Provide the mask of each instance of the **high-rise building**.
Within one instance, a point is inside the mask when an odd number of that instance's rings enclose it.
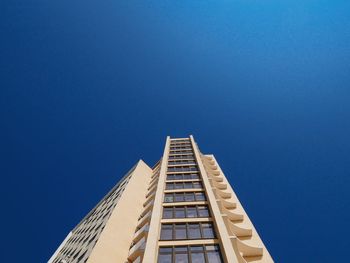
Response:
[[[140,160],[68,235],[50,259],[49,263],[74,263],[78,262],[99,263],[176,263],[213,263],[274,262],[213,155],[202,154],[192,136],[188,138],[173,138],[167,137],[163,155],[159,162],[151,168]]]

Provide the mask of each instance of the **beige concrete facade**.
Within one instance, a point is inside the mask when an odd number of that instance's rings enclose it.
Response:
[[[67,263],[90,262],[96,262],[100,263],[111,262],[124,263],[127,259],[129,248],[139,216],[143,208],[143,201],[152,173],[152,169],[141,160],[117,183],[117,184],[68,235],[48,262],[51,263]]]
[[[201,153],[193,137],[184,138],[173,138],[167,137],[162,158],[152,169],[140,160],[129,172],[83,220],[77,227],[73,229],[49,261],[53,263],[74,263],[78,262],[101,263],[157,263],[181,263],[190,262],[217,263],[274,262],[213,155],[205,155]]]
[[[133,233],[137,225],[138,219],[143,209],[144,198],[152,175],[152,169],[146,165],[143,161],[140,161],[137,166],[127,186],[118,203],[112,213],[90,256],[87,262],[90,263],[107,263],[112,262],[119,263],[123,263],[127,260],[129,248],[133,238]]]

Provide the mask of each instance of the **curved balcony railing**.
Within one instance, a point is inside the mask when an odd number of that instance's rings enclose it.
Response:
[[[144,253],[146,242],[146,237],[144,237],[137,242],[138,243],[133,243],[129,251],[128,261],[129,259],[132,262],[138,257],[142,255]]]
[[[222,207],[222,214],[227,215],[228,218],[232,221],[242,221],[244,217],[242,214],[235,213],[234,211],[226,209],[225,207]]]
[[[151,217],[152,211],[151,209],[149,212],[139,219],[139,221],[137,227],[140,228],[148,222],[149,222]]]
[[[149,230],[149,224],[145,224],[144,226],[139,229],[139,230],[135,232],[133,239],[133,242],[136,243],[143,237],[146,236]]]

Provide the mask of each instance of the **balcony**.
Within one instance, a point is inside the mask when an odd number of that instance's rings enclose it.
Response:
[[[225,199],[228,199],[232,197],[232,194],[229,192],[225,192],[219,189],[215,189],[215,193],[216,193],[218,197]]]
[[[223,177],[215,176],[211,176],[209,179],[214,181],[217,182],[223,182]]]
[[[223,206],[221,210],[222,216],[226,216],[232,221],[242,221],[244,217],[242,214],[240,214],[236,213],[231,210],[227,209],[224,207]]]
[[[222,190],[226,190],[227,188],[227,184],[225,183],[221,183],[214,181],[216,180],[211,180],[213,186],[217,188],[218,189]]]
[[[236,203],[233,201],[227,201],[223,199],[218,199],[216,200],[221,210],[223,206],[224,207],[228,209],[232,209],[236,208]]]
[[[144,237],[141,239],[135,244],[130,248],[129,253],[128,260],[130,260],[132,262],[143,254],[145,249],[146,242],[146,238]]]
[[[152,201],[148,203],[146,207],[144,209],[140,217],[140,218],[144,217],[144,215],[148,213],[152,208],[154,204],[154,200],[152,200]]]
[[[263,248],[258,246],[249,244],[246,242],[241,241],[239,238],[232,238],[231,236],[231,242],[236,244],[238,250],[243,257],[258,257],[263,255]]]
[[[234,223],[229,219],[227,215],[225,215],[223,216],[224,222],[230,234],[239,237],[251,237],[252,235],[252,230],[251,228],[247,228],[244,224],[240,223]]]
[[[153,191],[147,198],[143,205],[145,207],[154,199],[156,192],[157,191]]]
[[[146,236],[149,230],[149,224],[146,224],[137,231],[135,233],[133,238],[133,242],[136,243],[142,238]]]
[[[139,228],[143,227],[146,223],[150,221],[152,212],[152,210],[149,211],[149,212],[144,215],[144,216],[140,218],[137,226]]]
[[[159,178],[158,177],[154,179],[150,182],[148,189],[148,190],[152,188],[153,186],[158,184],[158,182]]]
[[[155,191],[157,187],[157,184],[152,185],[154,186],[150,186],[149,190],[148,188],[148,194],[147,192],[146,198],[153,194]]]

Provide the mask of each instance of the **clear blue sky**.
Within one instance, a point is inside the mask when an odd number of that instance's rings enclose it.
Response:
[[[280,0],[185,1],[83,0],[24,0],[20,1],[2,0],[0,4],[0,48],[1,180],[2,262],[45,262],[67,234],[131,166],[140,158],[152,165],[160,158],[166,135],[179,136],[194,135],[202,151],[215,154],[276,262],[290,263],[303,262],[341,262],[348,256],[349,215],[350,137],[350,1]]]

